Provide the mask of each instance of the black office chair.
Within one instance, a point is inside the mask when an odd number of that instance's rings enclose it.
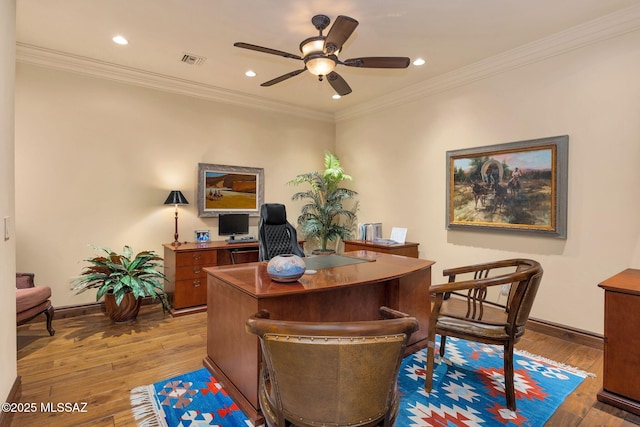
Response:
[[[298,242],[296,229],[287,221],[286,214],[286,210],[283,204],[270,203],[261,205],[258,235],[259,243],[259,257],[260,261],[267,261],[278,255],[285,254],[294,254],[303,257],[305,256]]]

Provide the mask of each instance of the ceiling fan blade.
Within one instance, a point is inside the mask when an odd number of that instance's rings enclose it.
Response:
[[[266,82],[263,83],[259,86],[266,87],[271,86],[298,75],[306,70],[306,66],[305,68],[299,70],[293,71],[278,77]]]
[[[324,51],[329,54],[331,54],[341,49],[343,45],[353,32],[358,25],[358,21],[352,18],[346,16],[340,15],[336,19],[325,39]]]
[[[410,63],[410,59],[405,57],[365,57],[361,58],[354,58],[343,61],[342,64],[347,66],[369,68],[407,68]]]
[[[282,51],[255,45],[241,42],[236,42],[233,46],[237,47],[257,51],[269,54],[271,54],[294,59],[303,60],[300,56]]]
[[[333,71],[327,75],[326,78],[335,91],[341,96],[345,96],[352,92],[352,90],[345,80],[337,73]]]

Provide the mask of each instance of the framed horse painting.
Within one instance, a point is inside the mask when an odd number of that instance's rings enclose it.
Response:
[[[448,229],[484,230],[493,232],[526,233],[566,239],[567,224],[568,135],[559,136],[451,151],[447,151],[447,200],[446,225]]]

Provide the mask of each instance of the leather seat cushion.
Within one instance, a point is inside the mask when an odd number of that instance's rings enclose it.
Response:
[[[46,302],[51,296],[51,288],[48,286],[35,286],[37,287],[22,289],[16,289],[16,312],[19,314],[30,309],[37,307]],[[44,308],[41,308],[40,311],[44,310],[48,304],[45,304]]]
[[[24,321],[28,320],[48,310],[52,303],[48,300],[37,306],[22,312],[18,312],[16,315],[16,322],[19,324]]]
[[[443,317],[438,318],[437,329],[453,331],[463,334],[471,334],[484,337],[490,337],[493,339],[508,339],[504,325],[500,325],[484,323],[472,322],[462,319],[454,317],[443,316]]]
[[[455,317],[441,316],[438,320],[436,330],[440,333],[447,335],[446,331],[450,331],[465,335],[472,335],[478,338],[482,342],[488,342],[481,340],[503,341],[509,338],[505,324],[471,322],[464,319]],[[515,334],[516,339],[522,336],[525,330],[524,327],[516,327]]]

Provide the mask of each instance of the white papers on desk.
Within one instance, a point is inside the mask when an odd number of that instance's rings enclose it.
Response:
[[[392,240],[398,243],[403,244],[405,243],[407,231],[407,228],[393,227],[392,228],[390,238],[390,240]]]
[[[389,246],[398,244],[399,243],[395,241],[390,239],[376,238],[371,241],[375,244],[384,245],[389,245]]]

